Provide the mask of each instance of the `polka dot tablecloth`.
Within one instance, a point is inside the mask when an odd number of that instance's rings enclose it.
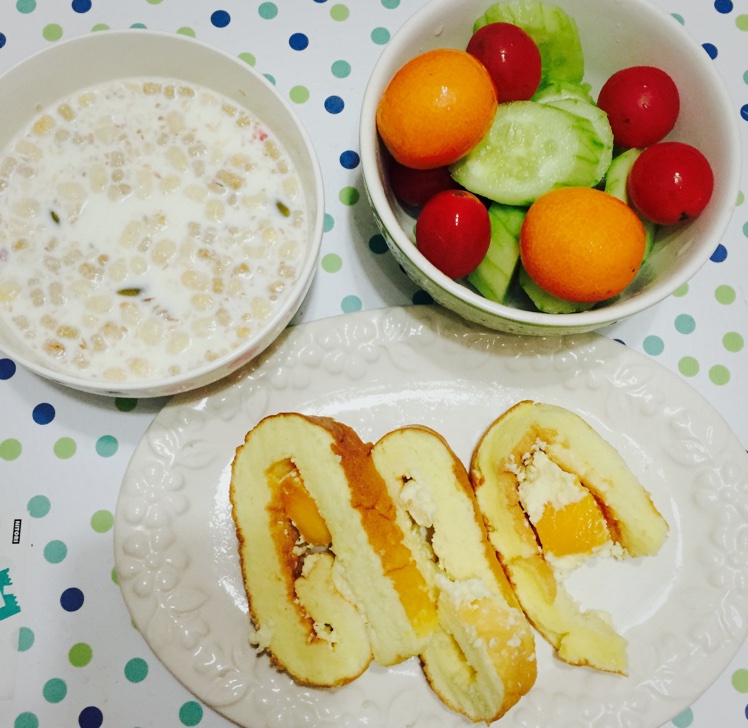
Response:
[[[229,723],[184,689],[161,664],[132,625],[117,584],[112,545],[113,515],[120,481],[133,450],[164,401],[105,399],[74,393],[33,376],[0,352],[0,527],[25,545],[8,563],[0,563],[0,656],[0,728],[136,728],[193,726],[227,728]],[[377,231],[363,192],[358,153],[358,114],[368,76],[385,43],[425,0],[274,0],[3,0],[0,10],[0,72],[41,48],[67,38],[105,29],[146,28],[194,36],[234,54],[266,76],[293,105],[312,136],[323,170],[327,203],[322,251],[315,283],[295,322],[301,322],[362,310],[423,301],[423,295],[402,273]],[[601,332],[651,357],[699,390],[727,420],[744,445],[748,445],[748,209],[748,163],[732,222],[710,261],[688,284],[654,309]],[[748,6],[744,0],[651,0],[678,19],[704,49],[726,82],[741,128],[744,149],[748,149]],[[667,725],[679,728],[748,728],[748,647],[744,646],[713,687]]]

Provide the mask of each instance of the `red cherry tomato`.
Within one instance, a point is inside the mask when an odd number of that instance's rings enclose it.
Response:
[[[607,113],[616,144],[628,148],[643,148],[661,141],[674,127],[680,108],[680,100],[678,90],[672,78],[663,70],[650,66],[636,66],[623,69],[613,74],[603,85],[598,98],[598,106]]]
[[[698,216],[706,206],[712,195],[714,183],[713,171],[706,157],[693,146],[679,142],[662,142],[646,148],[634,162],[627,181],[627,189],[631,203],[638,209],[641,214],[653,222],[665,225],[677,224]]]
[[[464,190],[447,190],[438,193],[425,204],[416,222],[416,243],[419,250],[433,265],[450,278],[456,279],[465,276],[477,267],[488,250],[491,234],[490,220],[487,210],[481,201],[473,194]]]
[[[541,58],[539,50],[533,39],[522,29],[510,23],[498,22],[484,25],[472,35],[466,48],[467,52],[481,61],[488,71],[495,85],[499,102],[531,99],[538,87],[541,79]]]
[[[456,189],[461,187],[451,176],[447,167],[441,167],[425,170],[419,170],[407,167],[392,159],[389,169],[389,179],[393,191],[397,197],[405,206],[419,208],[438,192],[448,189]]]

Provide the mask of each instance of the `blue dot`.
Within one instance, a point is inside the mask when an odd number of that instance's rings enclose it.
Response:
[[[272,19],[276,17],[278,13],[278,9],[275,3],[271,2],[263,2],[258,8],[258,13],[262,19]]]
[[[718,51],[717,47],[713,44],[709,43],[705,43],[701,45],[707,53],[711,59],[715,59],[718,55]]]
[[[11,378],[15,374],[16,370],[16,365],[14,361],[5,357],[0,360],[0,380],[6,380]]]
[[[429,305],[434,304],[434,301],[430,294],[424,290],[420,289],[414,293],[412,297],[412,303],[415,305]]]
[[[214,26],[219,28],[223,28],[229,25],[231,18],[229,13],[223,10],[217,10],[211,14],[211,22]]]
[[[718,245],[710,258],[712,262],[720,263],[725,261],[728,256],[726,247],[722,244],[718,244]]]
[[[7,38],[6,38],[5,34],[1,33],[0,34],[0,48],[4,47],[4,46],[6,43]]]
[[[74,11],[78,13],[84,13],[88,12],[92,8],[92,4],[91,0],[73,0],[71,6]]]
[[[305,34],[301,33],[295,33],[290,36],[289,40],[289,44],[292,49],[299,51],[303,50],[307,48],[309,44],[309,39]]]
[[[101,710],[94,706],[89,706],[84,708],[79,715],[78,722],[80,728],[100,728],[103,723],[103,714]]]
[[[324,102],[324,106],[327,111],[332,114],[338,114],[343,110],[345,105],[343,99],[338,96],[333,95],[328,97]]]
[[[60,603],[63,609],[68,612],[73,612],[79,610],[82,606],[84,602],[84,594],[79,588],[72,587],[65,590],[60,597]]]
[[[732,0],[715,0],[714,5],[716,11],[723,14],[730,13],[733,9],[733,4]]]
[[[742,119],[748,121],[748,104],[742,106],[740,110],[740,114]]]
[[[347,169],[353,169],[359,166],[360,160],[359,154],[352,150],[345,150],[340,156],[340,162],[341,166]]]
[[[34,407],[32,414],[33,419],[37,424],[44,425],[48,424],[55,418],[55,409],[50,403],[40,403]]]
[[[369,243],[369,248],[373,253],[378,254],[383,254],[387,252],[388,248],[385,238],[380,234],[376,234],[370,238]]]
[[[664,350],[664,341],[659,336],[649,335],[643,341],[643,348],[646,353],[653,356],[660,355]]]
[[[354,295],[346,295],[341,301],[341,310],[345,313],[349,313],[358,311],[362,310],[363,305],[361,300],[358,296]]]
[[[687,314],[681,314],[676,317],[674,324],[677,331],[683,334],[690,334],[696,329],[696,323],[693,317]]]

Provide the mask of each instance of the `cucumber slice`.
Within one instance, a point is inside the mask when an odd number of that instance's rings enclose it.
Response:
[[[584,75],[584,59],[576,21],[561,8],[538,0],[511,0],[507,2],[499,2],[492,5],[474,22],[474,31],[487,24],[495,22],[507,22],[517,25],[530,35],[538,46],[541,57],[542,66],[541,87],[553,79],[580,83]]]
[[[562,186],[595,186],[599,181],[598,170],[605,147],[589,120],[550,105],[529,101],[517,101],[499,105],[489,132],[467,155],[450,167],[453,178],[468,190],[503,204],[519,206],[527,206],[544,193]]]
[[[539,88],[531,100],[546,103],[558,100],[571,98],[576,99],[590,103],[594,103],[594,99],[591,92],[591,85],[587,83],[574,83],[563,81],[553,81],[548,84]]]
[[[594,303],[578,303],[559,298],[541,289],[530,277],[524,268],[520,267],[518,277],[520,285],[535,306],[540,312],[554,314],[563,314],[579,312],[587,310],[593,307]]]
[[[627,187],[628,176],[632,167],[642,150],[634,148],[630,148],[617,156],[612,160],[605,177],[605,191],[630,205]],[[632,208],[642,222],[645,233],[645,249],[643,257],[643,261],[647,259],[653,250],[657,229],[657,225],[640,214],[633,206]]]
[[[603,150],[600,156],[599,164],[596,172],[597,178],[596,184],[602,180],[612,160],[614,144],[614,138],[607,114],[593,103],[573,98],[566,98],[546,101],[543,102],[589,120],[603,145]]]
[[[491,239],[486,255],[477,268],[468,275],[468,280],[485,298],[500,303],[504,303],[519,262],[519,235],[526,212],[525,208],[512,207],[493,203],[488,209],[491,226]]]

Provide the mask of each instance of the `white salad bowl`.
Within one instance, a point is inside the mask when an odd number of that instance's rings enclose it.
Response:
[[[124,31],[104,31],[58,43],[34,55],[8,70],[0,79],[0,97],[8,101],[0,118],[0,150],[6,149],[10,141],[41,110],[94,85],[121,78],[155,78],[173,80],[177,87],[203,87],[228,99],[244,116],[259,120],[285,151],[285,158],[296,169],[306,209],[300,237],[300,253],[282,296],[262,321],[243,333],[241,343],[228,344],[228,330],[218,318],[209,326],[212,350],[219,353],[182,368],[181,372],[133,374],[120,382],[105,378],[95,360],[78,372],[44,355],[30,345],[28,339],[43,333],[33,330],[22,335],[12,322],[13,312],[0,300],[0,350],[38,375],[82,391],[119,397],[147,397],[166,396],[204,386],[235,371],[265,349],[286,327],[306,296],[316,269],[322,234],[324,212],[322,175],[310,138],[291,108],[266,79],[241,60],[209,45],[181,35],[134,29]],[[12,275],[12,256],[8,254],[11,241],[0,242],[0,285]],[[200,223],[206,222],[204,209],[198,203],[183,212]],[[116,234],[117,219],[101,220],[101,230]],[[160,279],[156,273],[151,288],[158,289]],[[245,262],[240,251],[234,264]]]
[[[421,53],[439,47],[465,48],[473,30],[473,23],[492,4],[492,0],[432,0],[407,20],[386,46],[374,68],[364,95],[361,117],[360,142],[363,177],[374,215],[393,255],[413,281],[424,289],[436,302],[468,319],[491,328],[517,334],[548,335],[596,330],[651,307],[689,280],[709,260],[728,224],[738,198],[741,159],[737,115],[721,79],[709,57],[675,18],[656,9],[648,0],[551,0],[577,22],[585,60],[585,82],[591,84],[594,99],[605,80],[619,69],[637,65],[656,65],[671,75],[680,92],[681,108],[677,123],[666,139],[680,141],[696,146],[709,160],[715,176],[714,193],[702,215],[679,227],[661,228],[653,251],[630,286],[616,298],[585,312],[552,314],[491,302],[462,280],[451,280],[424,258],[414,243],[414,218],[398,203],[385,174],[386,154],[376,129],[376,106],[390,79],[407,60]]]

